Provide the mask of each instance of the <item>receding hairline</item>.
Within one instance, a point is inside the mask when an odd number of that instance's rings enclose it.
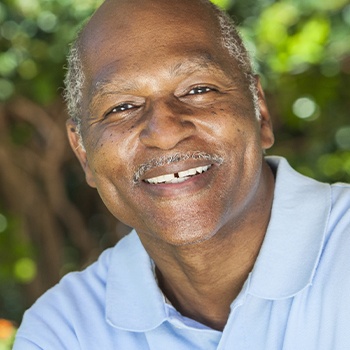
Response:
[[[129,10],[128,6],[134,11],[140,11],[141,13],[145,10],[147,15],[151,15],[157,11],[159,17],[162,13],[177,20],[181,18],[187,23],[191,21],[188,10],[186,10],[186,5],[196,5],[200,11],[202,11],[199,17],[197,12],[195,19],[199,20],[203,19],[203,22],[208,25],[213,25],[212,29],[220,36],[221,30],[220,22],[218,18],[219,12],[217,6],[212,3],[211,0],[176,0],[174,3],[172,0],[105,0],[92,16],[86,20],[84,24],[78,32],[75,41],[75,46],[79,51],[82,57],[90,54],[90,49],[86,50],[90,43],[91,37],[96,31],[101,31],[101,26],[110,19],[109,16],[117,15],[113,20],[114,23],[133,23],[132,15],[128,19],[124,21],[124,16],[118,17],[119,14]],[[181,11],[174,11],[172,9],[178,7],[182,9]],[[153,5],[158,2],[161,6]],[[134,2],[137,6],[133,8]],[[223,9],[221,13],[225,13]],[[136,3],[139,1],[140,5]]]

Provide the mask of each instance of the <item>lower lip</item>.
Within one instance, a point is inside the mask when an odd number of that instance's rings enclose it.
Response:
[[[214,165],[212,167],[203,173],[192,176],[186,180],[182,182],[178,183],[169,183],[151,184],[144,181],[141,182],[141,186],[146,190],[150,192],[154,195],[165,197],[176,197],[190,195],[198,191],[208,188],[208,184],[210,183],[213,176]]]

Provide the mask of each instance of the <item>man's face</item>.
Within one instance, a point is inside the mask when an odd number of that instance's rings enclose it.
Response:
[[[188,244],[208,239],[217,233],[232,230],[252,206],[261,181],[262,149],[272,145],[272,133],[264,109],[261,123],[257,120],[247,82],[236,63],[221,46],[219,29],[212,14],[196,1],[136,1],[110,1],[101,8],[85,30],[82,43],[85,80],[83,95],[82,135],[86,152],[80,149],[76,152],[85,170],[88,183],[96,188],[108,208],[117,218],[136,229],[139,235],[175,245]]]

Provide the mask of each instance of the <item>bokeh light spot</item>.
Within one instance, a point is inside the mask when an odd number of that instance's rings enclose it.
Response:
[[[10,98],[12,95],[14,91],[14,87],[13,83],[5,79],[0,79],[0,101],[4,101]]]
[[[350,126],[340,128],[336,133],[335,138],[337,144],[340,149],[346,150],[350,150]]]
[[[16,22],[12,21],[7,21],[3,23],[1,27],[1,31],[0,32],[3,37],[4,38],[8,40],[12,40],[17,34],[19,31],[19,26]]]
[[[0,214],[0,233],[4,232],[7,228],[8,224],[7,218],[4,215]]]
[[[0,73],[3,77],[11,75],[13,73],[17,66],[17,59],[14,53],[9,51],[1,54],[0,55]]]
[[[46,11],[45,11],[41,13],[40,14],[37,21],[39,28],[46,32],[53,32],[57,23],[57,18],[53,13]]]
[[[311,98],[305,97],[303,97],[296,100],[293,105],[293,113],[298,117],[302,119],[306,119],[312,117],[315,113],[317,109],[317,105]]]
[[[231,0],[211,0],[211,2],[224,9],[228,9],[229,8],[231,4]]]
[[[37,269],[36,264],[32,259],[28,258],[20,258],[15,264],[14,268],[14,272],[16,279],[23,283],[28,283],[32,281],[35,277],[37,273]]]
[[[32,79],[33,78],[38,74],[38,71],[36,63],[32,60],[28,59],[21,63],[19,67],[18,66],[18,71],[22,78],[28,80]]]

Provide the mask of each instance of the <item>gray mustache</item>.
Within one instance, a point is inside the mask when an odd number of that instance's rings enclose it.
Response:
[[[215,154],[211,154],[204,152],[198,151],[193,152],[179,153],[174,153],[173,155],[169,155],[151,159],[145,163],[141,164],[135,172],[133,178],[134,184],[140,183],[140,178],[148,171],[154,168],[183,161],[190,159],[200,160],[201,159],[206,160],[219,165],[223,163],[223,158]]]

